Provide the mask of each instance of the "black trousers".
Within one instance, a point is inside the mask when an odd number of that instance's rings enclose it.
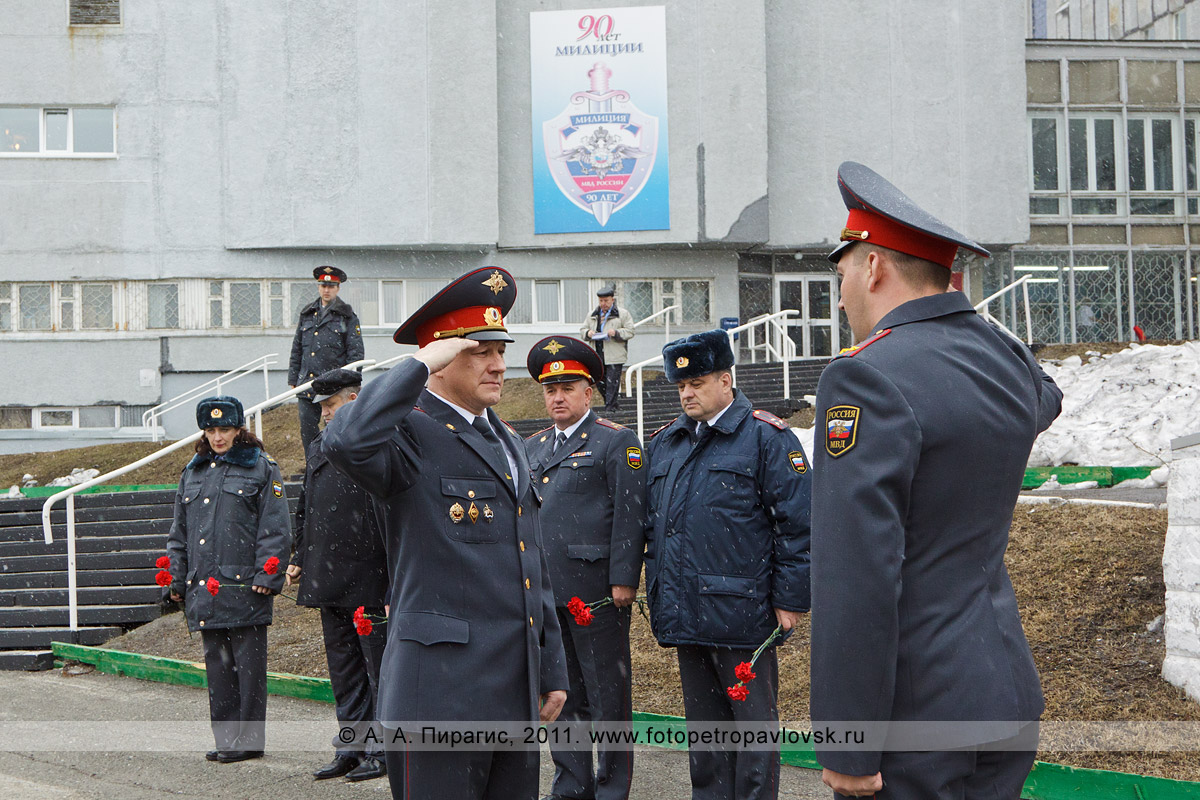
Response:
[[[385,729],[385,741],[389,743],[385,755],[389,781],[393,800],[537,800],[539,773],[539,751],[535,748],[526,749],[521,747],[499,750],[423,750],[394,744],[395,731]]]
[[[260,751],[264,749],[267,694],[266,668],[267,662],[267,625],[258,625],[206,631],[201,632],[205,660],[212,726],[217,749],[223,751],[235,750]]]
[[[379,673],[386,641],[386,627],[376,624],[371,633],[365,636],[358,635],[353,617],[354,609],[339,607],[320,607],[323,636],[332,690],[335,698],[335,711],[339,725],[339,734],[334,737],[333,744],[338,755],[361,756],[365,753],[380,756],[381,748],[372,740],[364,741],[368,730],[376,720],[376,703]],[[384,617],[384,608],[364,608],[363,610],[377,621]],[[355,731],[355,737],[347,742],[340,733],[347,728]],[[376,727],[375,738],[379,738],[380,732]]]
[[[624,367],[624,363],[610,364],[605,363],[603,381],[599,387],[607,410],[618,410],[621,386],[621,375]]]
[[[610,605],[595,610],[595,619],[590,626],[582,627],[574,623],[573,616],[560,606],[557,611],[566,657],[569,681],[568,696],[556,725],[573,727],[569,742],[588,741],[591,721],[630,726],[632,717],[630,648],[629,639],[631,608],[618,609]],[[569,741],[565,737],[549,739],[555,770],[552,794],[566,798],[585,798],[599,800],[623,800],[628,797],[632,778],[634,756],[632,747],[609,744],[598,745],[594,770],[592,749],[554,747],[554,741]]]
[[[301,440],[306,459],[309,446],[319,431],[319,426],[321,415],[321,409],[319,404],[298,396],[297,400]]]
[[[1031,722],[1016,737],[1000,744],[1001,749],[968,748],[949,752],[883,752],[880,771],[884,783],[884,789],[874,796],[880,800],[1017,800],[1035,760],[1039,724]],[[834,798],[844,797],[834,792]]]
[[[726,687],[736,684],[735,668],[739,663],[750,661],[754,651],[701,646],[679,646],[677,650],[686,719],[690,730],[694,722],[778,722],[777,694],[778,674],[776,650],[772,647],[763,652],[754,667],[756,678],[747,685],[749,695],[745,701],[734,701],[726,694]],[[780,766],[780,750],[742,749],[727,745],[689,747],[689,764],[692,787],[692,800],[774,800],[778,795]]]

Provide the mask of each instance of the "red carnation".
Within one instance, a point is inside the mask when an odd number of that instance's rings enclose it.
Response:
[[[216,596],[218,593],[220,586],[219,581],[214,577],[210,577],[204,586],[211,595]]]
[[[275,575],[278,571],[280,560],[276,557],[273,556],[267,559],[263,567],[264,572],[269,575]]]
[[[728,695],[732,700],[741,702],[746,700],[749,693],[747,688],[743,685],[739,683],[726,689]]]
[[[168,556],[160,556],[156,561],[155,566],[159,569],[165,570],[170,568],[170,560]]]
[[[371,620],[364,617],[356,622],[356,627],[358,635],[363,636],[369,635],[373,629],[373,624]]]
[[[582,599],[576,596],[571,598],[567,604],[567,608],[569,612],[576,616],[578,616],[582,610],[586,609],[586,605]]]
[[[365,606],[360,606],[355,609],[353,616],[353,619],[356,625],[365,619]]]
[[[158,586],[163,587],[169,586],[174,581],[170,573],[164,570],[160,570],[156,575],[155,581]]]
[[[586,627],[592,623],[594,619],[594,615],[591,609],[585,606],[575,614],[575,621],[578,625]]]
[[[735,667],[735,676],[743,683],[749,682],[755,679],[756,675],[752,670],[752,664],[748,662],[742,662]]]

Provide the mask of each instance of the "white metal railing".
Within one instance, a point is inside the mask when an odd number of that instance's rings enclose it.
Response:
[[[995,300],[1020,287],[1023,292],[1026,337],[1025,344],[1032,344],[1032,330],[1028,283],[1033,276],[1025,275],[1011,284],[989,296],[974,306],[976,312],[986,320],[991,322],[1013,338],[1020,341],[1020,337],[989,313],[989,304]]]
[[[168,412],[183,406],[197,399],[208,396],[212,392],[220,396],[223,388],[238,380],[261,370],[264,384],[264,397],[270,397],[269,378],[268,369],[276,363],[277,354],[273,353],[259,357],[226,373],[176,396],[144,412],[142,417],[143,427],[150,428],[153,442],[159,441],[158,429],[161,418]],[[261,416],[255,418],[255,434],[261,438]]]
[[[632,327],[636,328],[648,323],[656,318],[665,314],[664,327],[664,345],[670,342],[670,332],[671,314],[669,313],[682,308],[680,304],[676,304],[665,308],[641,320],[634,323]]]
[[[761,315],[740,326],[725,331],[729,339],[731,348],[736,352],[734,345],[734,334],[763,328],[764,342],[753,347],[764,349],[765,353],[775,354],[783,363],[784,389],[784,397],[790,397],[790,360],[795,358],[795,344],[786,333],[786,318],[800,314],[798,310],[789,309],[771,314]],[[625,374],[625,393],[627,397],[634,396],[633,385],[636,374],[637,437],[644,441],[644,368],[662,363],[664,357],[660,354],[653,357],[629,366]],[[773,327],[780,335],[780,347],[773,346],[767,339],[766,332]],[[734,380],[736,386],[736,365],[733,370]],[[748,340],[752,343],[754,337],[748,333]]]
[[[199,431],[172,443],[153,453],[136,461],[75,486],[70,487],[47,498],[42,507],[42,522],[45,545],[53,544],[51,513],[53,506],[60,500],[65,499],[66,505],[69,624],[71,630],[78,630],[77,569],[76,565],[74,499],[76,495],[84,490],[110,481],[159,459],[196,441],[203,435],[203,431]],[[245,410],[245,416],[257,415],[260,425],[262,413],[283,403],[295,396],[311,388],[312,380],[268,399]],[[370,359],[361,360],[347,364],[343,368],[361,368],[363,373],[382,369],[412,357],[414,353],[406,353],[380,362]]]

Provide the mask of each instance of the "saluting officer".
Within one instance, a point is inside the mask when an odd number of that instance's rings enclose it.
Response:
[[[319,266],[312,271],[318,286],[319,297],[301,309],[290,356],[288,384],[292,388],[309,381],[325,372],[364,359],[364,348],[359,320],[351,306],[338,298],[340,285],[348,281],[345,271],[331,266]],[[297,395],[301,440],[306,456],[310,444],[317,433],[321,414],[320,406],[312,400],[313,392],[309,391]]]
[[[534,480],[541,492],[544,546],[555,597],[571,687],[559,721],[579,723],[571,742],[588,741],[590,721],[628,727],[632,719],[630,644],[631,608],[640,578],[644,537],[644,486],[641,444],[633,432],[590,411],[594,385],[600,382],[604,369],[596,352],[583,341],[557,335],[536,343],[527,357],[528,372],[541,384],[547,411],[554,424],[525,441]],[[552,737],[551,750],[556,769],[550,800],[585,798],[604,800],[627,799],[632,778],[633,748],[600,743],[595,771],[591,748],[565,748]],[[593,622],[587,627],[576,625],[565,606],[574,595],[589,603],[612,595],[613,603],[595,609]]]
[[[201,400],[196,409],[198,427],[204,432],[181,476],[167,546],[170,563],[172,601],[184,600],[188,631],[202,633],[212,726],[217,749],[206,753],[207,760],[227,763],[262,757],[265,739],[267,635],[273,612],[272,596],[284,587],[282,564],[290,552],[292,539],[288,508],[279,468],[247,428],[241,402],[231,396],[215,396]]]
[[[962,292],[948,291],[953,260],[960,246],[986,257],[986,249],[931,216],[882,177],[861,164],[846,161],[838,171],[839,188],[849,212],[841,244],[830,256],[840,278],[840,303],[859,344],[834,359],[821,376],[817,394],[817,439],[813,496],[811,716],[815,729],[826,721],[866,721],[867,750],[851,751],[816,745],[826,781],[838,795],[889,798],[1016,798],[1032,765],[1043,704],[1039,681],[1003,560],[1013,511],[1033,441],[1059,413],[1062,393],[1041,370],[1027,348],[978,316]],[[889,734],[889,721],[930,724],[902,738]],[[943,734],[944,721],[974,722]],[[930,749],[931,744],[954,752],[904,752]]]
[[[748,398],[732,386],[733,353],[726,333],[717,329],[675,340],[663,348],[665,376],[677,385],[684,413],[652,436],[647,446],[649,473],[645,566],[652,627],[660,645],[677,647],[686,719],[692,722],[763,723],[778,726],[776,647],[766,649],[755,665],[745,701],[732,700],[725,689],[738,682],[735,669],[780,626],[787,633],[809,606],[809,565],[808,560],[810,489],[808,464],[797,437],[782,420],[767,412],[753,409]],[[693,800],[758,800],[778,797],[779,747],[769,750],[698,746],[688,748]]]
[[[412,731],[415,722],[487,721],[521,728],[555,720],[566,697],[567,679],[560,632],[543,551],[538,509],[523,443],[489,408],[500,400],[508,335],[502,319],[515,300],[515,280],[505,270],[489,267],[466,273],[433,297],[395,332],[395,342],[421,346],[415,355],[364,387],[359,398],[336,414],[324,433],[326,457],[376,498],[383,518],[391,579],[388,642],[381,671],[378,714],[385,729]],[[422,748],[419,740],[400,750],[387,749],[388,772],[394,797],[455,800],[528,798],[537,794],[538,749],[497,744],[494,749],[440,751]]]
[[[373,624],[370,634],[358,635],[354,613],[359,606],[375,623],[385,618],[384,599],[388,584],[383,538],[371,496],[327,461],[321,432],[311,445],[297,511],[295,549],[287,573],[287,584],[299,580],[297,604],[319,608],[329,673],[336,704],[336,715],[341,731],[352,730],[357,736],[353,739],[334,737],[335,759],[312,774],[318,780],[344,776],[351,782],[386,776],[386,766],[377,742],[364,744],[366,730],[374,721],[379,671],[386,642],[386,625]],[[339,409],[355,400],[362,384],[360,372],[335,368],[313,380],[314,402],[319,404],[326,425]]]

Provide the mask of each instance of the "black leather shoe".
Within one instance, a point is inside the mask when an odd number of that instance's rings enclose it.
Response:
[[[358,757],[346,755],[336,755],[334,759],[328,764],[312,773],[314,779],[319,780],[329,779],[344,776],[356,768],[360,763]]]
[[[216,759],[221,763],[232,763],[264,757],[264,751],[247,751],[234,750],[230,751],[220,751]]]
[[[345,777],[347,781],[355,782],[385,777],[387,773],[386,765],[383,761],[372,756],[364,756],[360,763],[354,769],[347,773]]]
[[[212,762],[217,762],[219,759],[219,752],[216,750],[210,750],[205,753],[205,760]]]

